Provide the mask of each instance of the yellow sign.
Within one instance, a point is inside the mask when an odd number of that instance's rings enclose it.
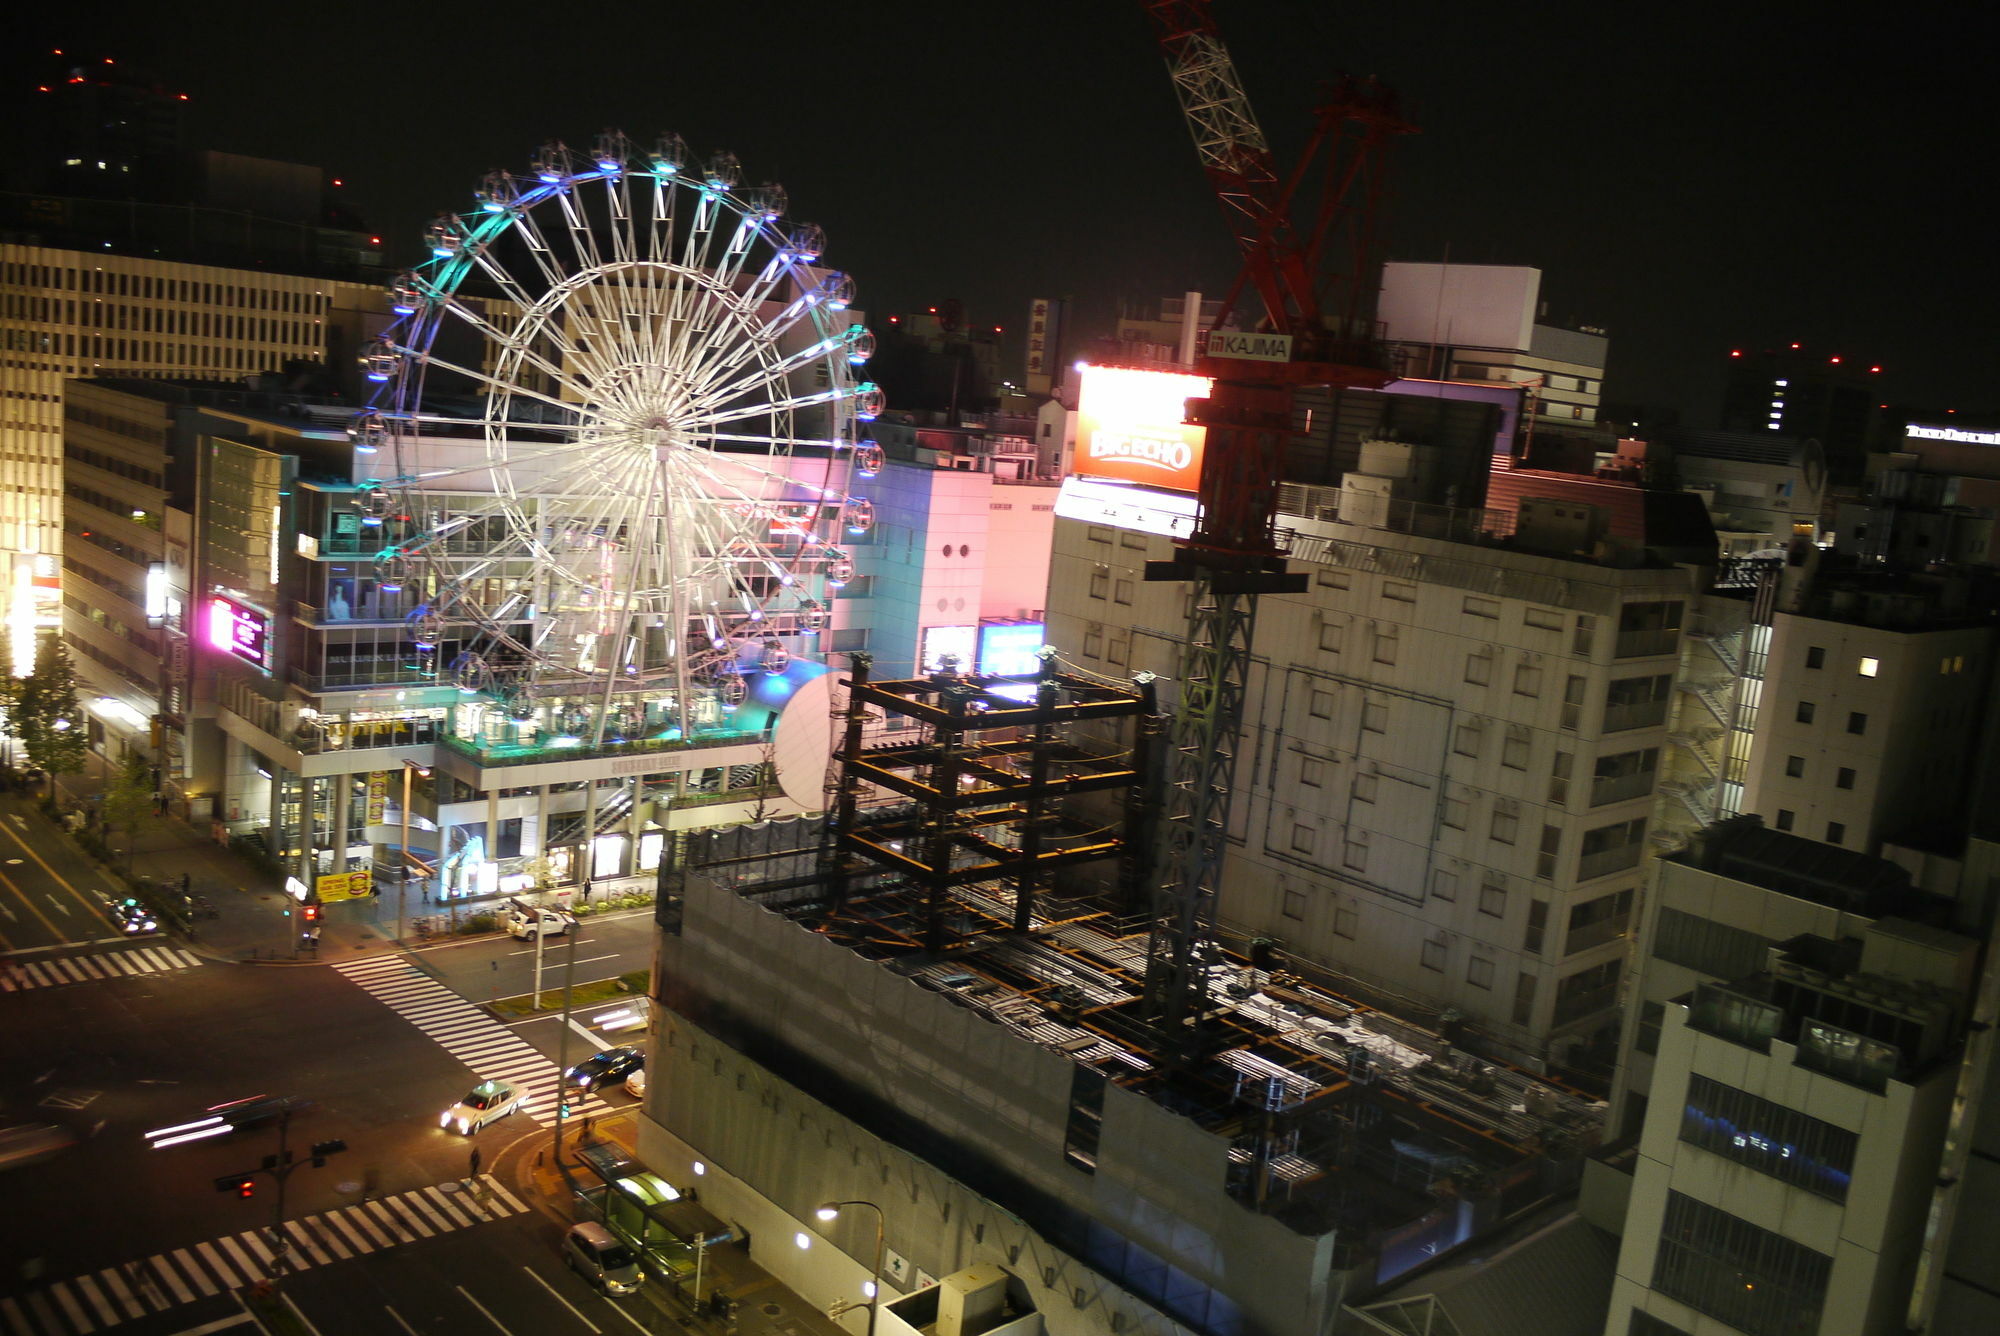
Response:
[[[389,773],[384,770],[369,773],[368,779],[366,823],[370,825],[381,825],[384,819],[389,782]]]
[[[351,899],[366,898],[371,895],[371,873],[365,869],[345,873],[324,875],[316,878],[315,887],[317,899],[322,903],[334,903]]]

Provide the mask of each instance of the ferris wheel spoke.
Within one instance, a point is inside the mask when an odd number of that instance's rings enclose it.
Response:
[[[535,400],[567,412],[574,412],[576,405],[551,396],[447,360],[432,354],[427,357],[428,364],[462,376],[500,392],[507,397],[517,396]]]
[[[442,304],[444,309],[465,323],[505,353],[551,376],[560,376],[560,367],[537,354],[532,345],[532,335],[508,334],[481,314],[453,297]],[[523,326],[532,330],[536,326]]]

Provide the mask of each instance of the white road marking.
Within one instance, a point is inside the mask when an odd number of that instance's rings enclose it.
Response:
[[[522,1270],[539,1284],[568,1309],[592,1332],[601,1334],[602,1330],[571,1304],[544,1278],[532,1267],[523,1264]]]
[[[473,1297],[461,1284],[455,1287],[460,1294],[486,1317],[500,1331],[508,1336],[513,1336],[510,1330],[498,1321],[496,1317]]]

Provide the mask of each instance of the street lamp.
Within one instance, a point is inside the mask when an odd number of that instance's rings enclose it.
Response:
[[[429,767],[420,766],[406,758],[403,763],[401,818],[400,874],[398,878],[398,921],[396,939],[399,945],[403,943],[406,930],[406,896],[408,875],[413,861],[410,850],[410,816],[412,797],[412,774],[428,778],[431,772]]]
[[[815,1214],[820,1221],[831,1221],[838,1218],[842,1208],[852,1206],[865,1207],[875,1212],[876,1224],[875,1252],[869,1291],[869,1312],[866,1336],[875,1336],[877,1314],[881,1300],[880,1290],[885,1247],[885,1214],[878,1204],[865,1200],[844,1200],[824,1203],[816,1209]]]

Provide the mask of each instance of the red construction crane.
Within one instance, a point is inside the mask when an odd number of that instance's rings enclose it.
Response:
[[[1145,1012],[1172,1049],[1196,1047],[1223,858],[1258,594],[1304,591],[1305,577],[1288,573],[1275,535],[1276,501],[1287,440],[1293,431],[1292,392],[1297,386],[1378,386],[1390,379],[1373,326],[1373,245],[1384,152],[1391,138],[1414,129],[1397,114],[1394,94],[1372,80],[1343,79],[1321,91],[1308,144],[1292,171],[1281,174],[1204,0],[1145,0],[1205,173],[1234,231],[1244,263],[1208,333],[1198,370],[1214,382],[1209,399],[1190,401],[1189,420],[1207,427],[1196,522],[1170,561],[1147,563],[1148,580],[1193,580],[1195,594],[1173,729],[1173,773],[1148,952]],[[1263,304],[1259,354],[1266,361],[1231,355],[1233,341],[1222,331],[1248,288]]]

